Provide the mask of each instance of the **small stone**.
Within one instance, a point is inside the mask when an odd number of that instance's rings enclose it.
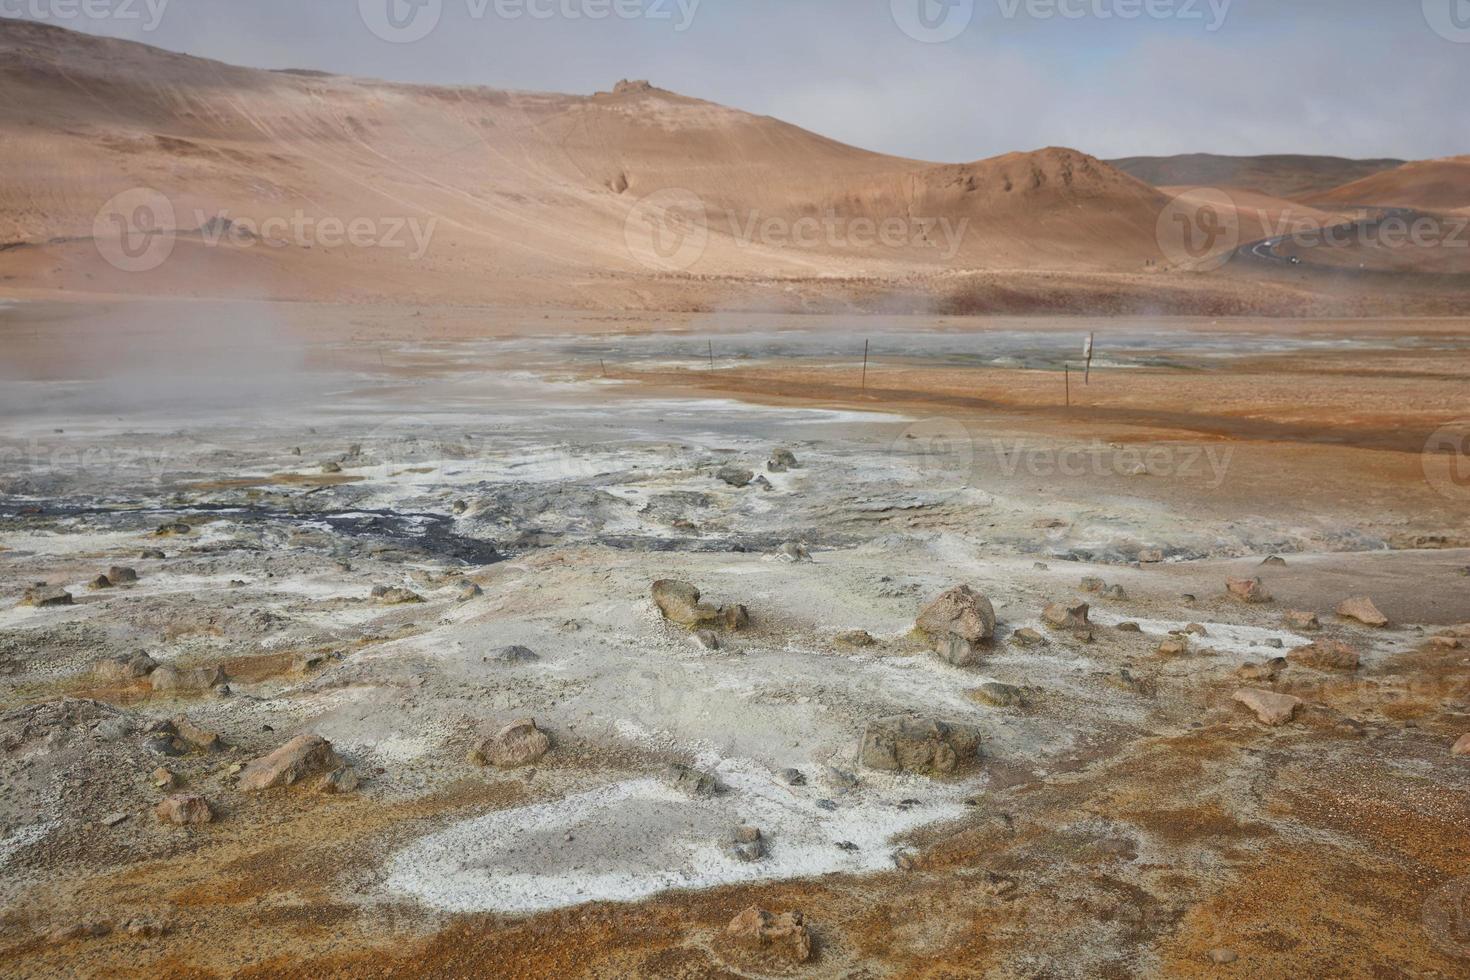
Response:
[[[218,734],[211,732],[193,724],[186,717],[180,716],[173,720],[174,732],[179,738],[193,746],[208,752],[216,752],[224,749],[225,745]]]
[[[1287,655],[1290,662],[1317,670],[1351,672],[1358,670],[1360,663],[1359,653],[1349,645],[1335,640],[1321,640],[1308,646],[1295,649]]]
[[[106,575],[99,575],[88,583],[88,589],[92,591],[98,591],[111,588],[113,584]]]
[[[1457,650],[1461,648],[1462,644],[1459,639],[1451,636],[1435,636],[1430,639],[1430,645],[1437,649],[1444,650]]]
[[[1288,627],[1300,631],[1315,631],[1320,630],[1321,626],[1318,616],[1315,612],[1296,610],[1290,610],[1285,615],[1285,621]]]
[[[749,486],[755,478],[754,471],[733,465],[723,467],[716,472],[715,477],[730,486],[737,488],[743,488]]]
[[[1257,689],[1242,689],[1234,692],[1233,699],[1253,711],[1260,722],[1268,726],[1277,727],[1285,724],[1290,721],[1303,701],[1295,697]]]
[[[321,464],[320,469],[323,474],[340,474],[343,468],[337,463],[332,461],[328,461]]]
[[[1106,587],[1102,590],[1103,597],[1117,601],[1126,601],[1128,598],[1128,594],[1122,586],[1114,584]]]
[[[106,576],[113,585],[126,585],[136,583],[139,576],[134,568],[123,566],[114,566],[109,569]]]
[[[1233,950],[1220,948],[1222,949],[1213,949],[1208,952],[1207,956],[1210,962],[1219,965],[1228,965],[1236,962],[1238,958],[1237,954]]]
[[[527,718],[515,721],[477,743],[470,752],[470,761],[481,766],[489,765],[501,769],[516,768],[532,764],[542,758],[551,748],[551,738],[536,726],[534,719]]]
[[[1452,748],[1452,755],[1459,757],[1470,756],[1470,732],[1459,738]]]
[[[1103,579],[1096,577],[1084,577],[1080,583],[1082,591],[1090,593],[1098,593],[1102,592],[1106,585]]]
[[[732,631],[740,631],[748,628],[750,624],[750,615],[746,606],[738,604],[732,604],[721,607],[720,612],[721,621],[726,629]]]
[[[360,785],[360,779],[353,768],[345,766],[330,773],[324,777],[319,787],[321,792],[332,795],[354,792]]]
[[[1204,625],[1197,623],[1191,623],[1184,628],[1182,633],[1202,637],[1208,637],[1209,633]]]
[[[104,816],[101,820],[102,825],[109,828],[114,827],[129,819],[130,814],[123,812],[117,812]]]
[[[307,778],[325,774],[340,768],[342,763],[329,741],[316,734],[308,733],[298,736],[267,755],[256,759],[242,768],[237,785],[241,791],[258,791],[270,788],[290,786]]]
[[[1287,659],[1278,657],[1261,664],[1249,664],[1243,665],[1237,669],[1236,676],[1243,680],[1258,683],[1267,683],[1274,682],[1287,665]]]
[[[720,609],[707,603],[701,603],[701,592],[691,584],[674,580],[659,580],[652,585],[653,599],[662,616],[671,622],[691,628],[718,625],[722,620]]]
[[[1069,606],[1061,603],[1052,603],[1045,607],[1042,614],[1043,619],[1049,626],[1058,629],[1082,630],[1090,625],[1089,617],[1090,611],[1089,605],[1084,603]]]
[[[1181,638],[1172,638],[1162,642],[1155,651],[1161,657],[1177,657],[1186,655],[1189,651],[1188,642]]]
[[[371,592],[370,597],[379,604],[391,606],[396,605],[419,604],[425,601],[422,597],[408,589],[399,587],[375,586]]]
[[[805,545],[795,542],[785,542],[777,550],[777,557],[786,562],[793,563],[808,563],[812,562],[811,554]]]
[[[795,911],[778,915],[757,907],[753,906],[738,914],[727,926],[726,936],[760,952],[774,952],[793,962],[803,963],[810,959],[812,943],[801,912]]]
[[[513,645],[493,650],[483,658],[483,662],[511,666],[534,662],[540,659],[537,654],[525,646]]]
[[[165,767],[159,767],[154,770],[151,777],[154,786],[161,789],[171,788],[177,785],[178,780],[176,775],[172,771]]]
[[[1135,622],[1124,622],[1117,625],[1116,629],[1120,632],[1139,634],[1143,632],[1141,626]]]
[[[1357,597],[1346,600],[1337,607],[1336,611],[1337,615],[1344,618],[1353,619],[1371,627],[1380,627],[1387,626],[1389,622],[1388,618],[1378,610],[1372,600],[1366,597]]]
[[[139,554],[139,558],[145,560],[164,560],[166,556],[163,551],[155,549],[144,549]]]
[[[1159,549],[1143,549],[1138,554],[1138,562],[1142,564],[1154,564],[1163,562],[1165,558],[1164,552]]]
[[[203,797],[192,794],[181,794],[168,797],[158,804],[155,810],[156,815],[160,821],[180,826],[207,823],[214,819],[214,814],[210,805]]]
[[[1261,567],[1284,567],[1288,564],[1285,559],[1277,555],[1273,555],[1268,557],[1261,562]]]
[[[92,666],[92,676],[96,681],[106,684],[130,684],[148,677],[159,665],[144,651],[128,656],[122,656],[99,661]]]
[[[1029,628],[1022,628],[1011,634],[1012,641],[1024,647],[1032,647],[1046,644],[1045,637],[1036,630]]]
[[[1238,600],[1251,604],[1265,604],[1274,601],[1267,591],[1264,584],[1260,578],[1251,579],[1231,579],[1227,581],[1227,591],[1229,595]]]
[[[192,530],[191,526],[182,522],[170,522],[159,527],[154,533],[156,537],[169,537],[189,535]]]
[[[714,774],[685,765],[675,763],[665,768],[661,775],[662,781],[671,788],[691,797],[710,797],[716,795],[719,789],[718,782]]]
[[[950,723],[936,719],[911,716],[895,716],[872,721],[868,725],[860,747],[859,756],[864,765],[877,770],[910,772],[927,775],[950,775],[978,756],[980,741],[979,731],[969,725]]]
[[[777,449],[772,453],[768,462],[768,469],[772,472],[784,472],[788,470],[801,468],[797,458],[792,452],[786,449]]]
[[[877,645],[877,640],[865,630],[853,630],[837,634],[832,642],[839,646],[861,649],[870,648]]]
[[[205,692],[218,685],[226,682],[227,678],[223,671],[216,667],[205,667],[180,669],[170,665],[164,665],[156,668],[149,676],[150,685],[155,692],[188,693]]]
[[[808,783],[804,774],[800,770],[793,768],[783,769],[780,775],[782,779],[787,785],[795,787],[804,786]]]
[[[1008,708],[1022,708],[1026,706],[1026,700],[1024,692],[1018,687],[996,682],[986,682],[970,694],[974,699],[990,706]]]
[[[112,932],[112,924],[105,922],[74,924],[58,928],[50,932],[46,937],[48,943],[57,945],[85,939],[103,938]]]
[[[129,936],[140,938],[158,938],[167,934],[169,928],[162,923],[141,919],[133,919],[126,924],[125,930]]]
[[[49,608],[74,605],[73,596],[62,588],[39,585],[26,589],[22,600],[21,605],[37,608]]]
[[[893,860],[896,868],[902,871],[913,871],[918,869],[920,865],[919,857],[915,853],[908,851],[898,851],[893,856]]]
[[[466,581],[459,585],[457,589],[457,600],[461,602],[467,602],[483,596],[484,593],[482,587],[474,582]]]
[[[708,651],[718,651],[720,647],[719,635],[710,630],[696,630],[690,637],[692,643],[699,648]]]

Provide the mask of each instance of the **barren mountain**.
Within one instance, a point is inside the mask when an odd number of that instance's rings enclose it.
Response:
[[[1147,183],[1158,186],[1216,187],[1254,191],[1281,198],[1298,198],[1325,192],[1344,184],[1401,166],[1404,161],[1393,159],[1358,160],[1327,156],[1295,155],[1228,156],[1212,154],[1189,154],[1164,157],[1139,156],[1108,161],[1111,165]]]
[[[415,86],[309,73],[252,70],[13,20],[0,21],[0,74],[9,96],[0,107],[0,243],[9,244],[0,271],[9,284],[125,293],[266,295],[299,298],[419,296],[599,302],[646,281],[700,277],[780,279],[903,279],[972,270],[1135,271],[1159,256],[1154,227],[1168,197],[1086,154],[1055,148],[960,165],[936,165],[866,152],[783,123],[634,82],[590,96]],[[148,271],[120,271],[100,259],[93,241],[128,232],[146,248],[145,225],[174,239],[167,262]],[[356,220],[375,247],[350,247],[329,233]]]
[[[1356,181],[1312,197],[1310,202],[1319,206],[1348,206],[1363,205],[1412,208],[1432,212],[1458,211],[1470,208],[1470,156],[1454,157],[1408,163],[1398,168]]]

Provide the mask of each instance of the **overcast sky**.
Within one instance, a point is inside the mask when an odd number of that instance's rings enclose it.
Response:
[[[1201,151],[1238,154],[1289,152],[1418,158],[1470,153],[1465,101],[1470,90],[1470,0],[0,0],[0,13],[126,38],[234,63],[263,67],[302,67],[401,80],[585,93],[608,88],[621,77],[647,78],[665,88],[780,118],[846,142],[907,157],[956,162],[1049,145],[1067,145],[1104,157]]]

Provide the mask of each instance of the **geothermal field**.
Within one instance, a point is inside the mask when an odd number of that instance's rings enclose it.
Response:
[[[630,81],[588,97],[380,82],[318,72],[247,69],[21,20],[0,20],[0,73],[18,94],[0,113],[0,977],[1454,977],[1470,975],[1470,267],[1455,241],[1470,220],[1470,159],[1100,158],[1056,148],[948,166],[865,152],[779,122]],[[901,244],[865,250],[857,226],[808,247],[796,231],[814,213],[881,222],[892,210],[936,216]],[[373,216],[409,248],[341,243],[270,217]],[[788,221],[776,239],[741,240],[737,213]],[[1198,250],[1169,236],[1192,221],[1229,235]],[[1427,234],[1406,248],[1380,234],[1396,220]]]

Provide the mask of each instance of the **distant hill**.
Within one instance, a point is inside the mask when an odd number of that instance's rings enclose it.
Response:
[[[1164,157],[1139,156],[1107,161],[1113,166],[1153,186],[1193,186],[1249,189],[1279,198],[1296,199],[1327,191],[1347,183],[1401,166],[1405,161],[1395,159],[1357,160],[1326,156],[1294,155],[1229,156],[1207,154],[1189,154]]]

